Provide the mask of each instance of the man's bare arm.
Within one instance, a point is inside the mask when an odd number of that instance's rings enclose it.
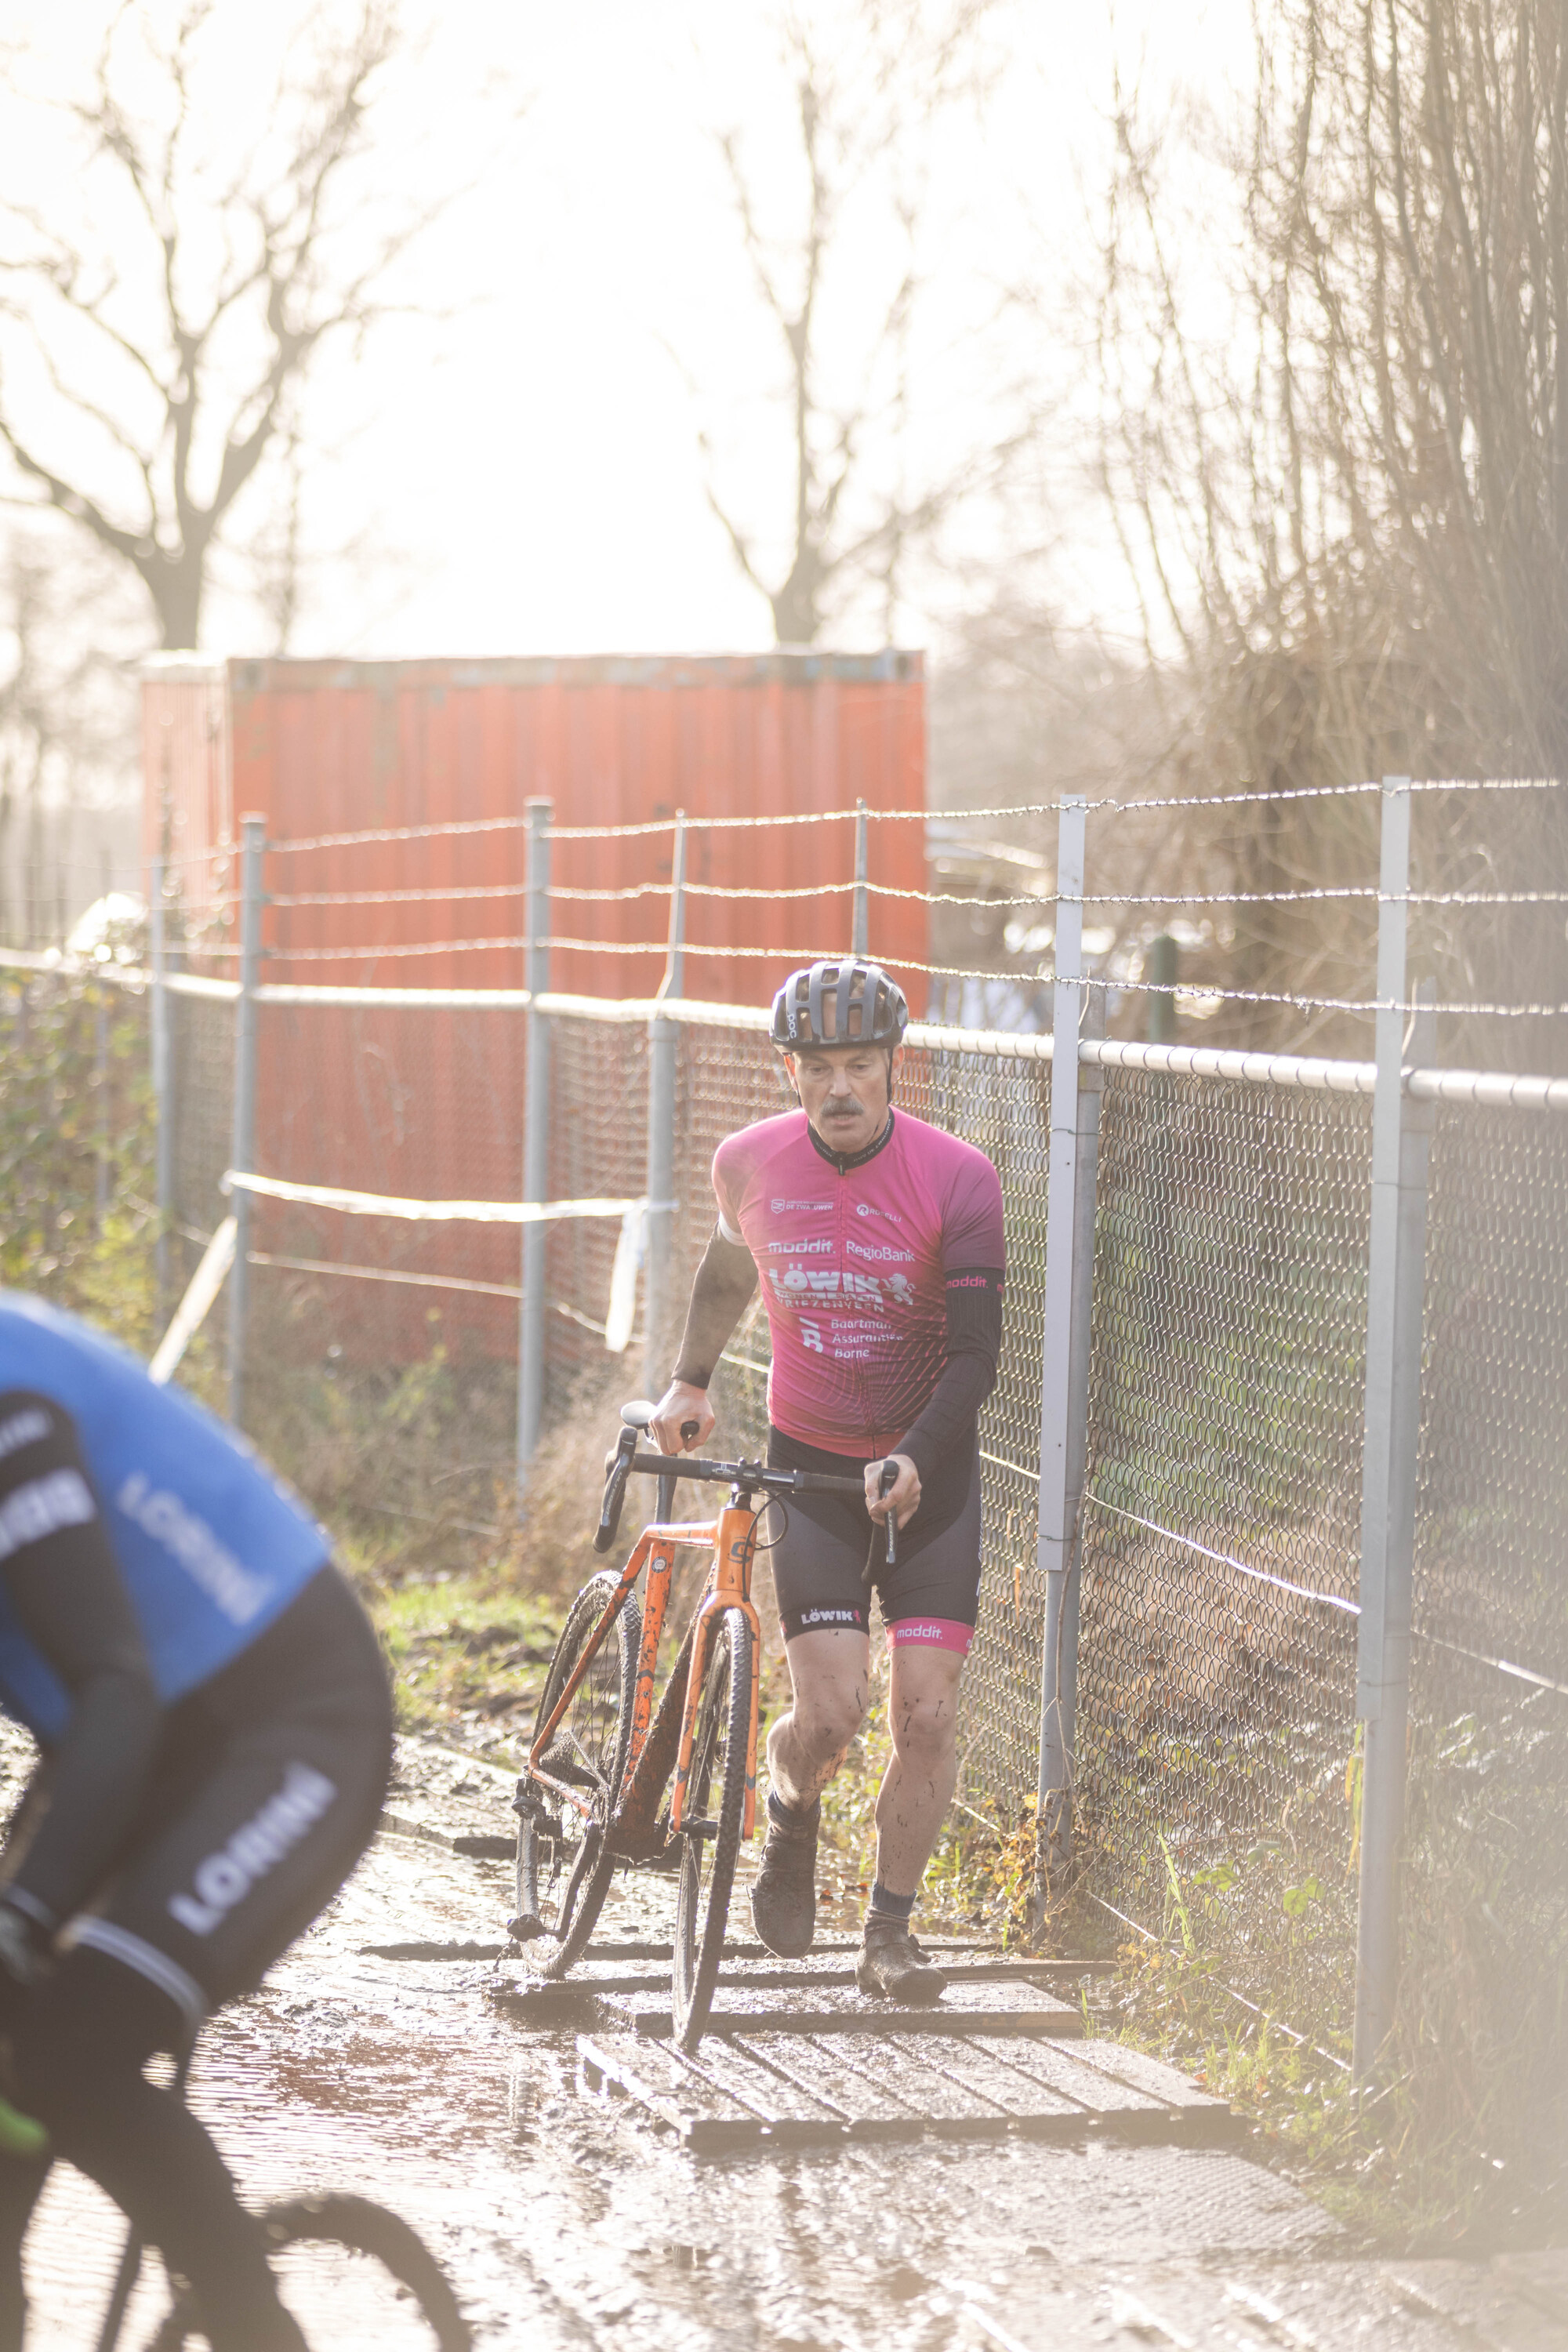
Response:
[[[716,1225],[694,1280],[685,1329],[670,1384],[657,1408],[651,1432],[661,1451],[669,1454],[694,1449],[706,1441],[716,1419],[709,1405],[707,1391],[722,1352],[756,1287],[757,1269],[749,1249],[728,1242]],[[697,1435],[688,1442],[681,1434],[683,1425],[697,1424]]]

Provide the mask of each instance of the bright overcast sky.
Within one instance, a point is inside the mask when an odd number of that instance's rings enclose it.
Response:
[[[405,137],[422,171],[456,179],[494,139],[499,114],[474,95],[495,68],[530,101],[506,152],[425,248],[419,291],[453,306],[450,318],[388,328],[356,369],[343,356],[321,371],[310,415],[332,454],[310,477],[312,537],[324,546],[363,538],[367,552],[325,574],[329,601],[308,612],[296,649],[370,654],[747,648],[771,642],[768,607],[743,581],[705,503],[697,434],[706,423],[722,451],[725,485],[748,523],[761,526],[786,499],[785,442],[757,399],[779,368],[750,294],[711,134],[732,123],[751,139],[763,195],[787,200],[791,98],[756,10],[724,0],[453,0],[432,16],[426,58],[388,109],[389,157]],[[1101,165],[1113,58],[1159,86],[1182,77],[1216,99],[1249,52],[1246,0],[1121,0],[1113,30],[1103,5],[1018,0],[997,10],[989,38],[1005,65],[981,116],[955,112],[942,137],[925,257],[931,285],[916,326],[911,465],[932,468],[1008,429],[1021,391],[1070,402],[1075,383],[1070,288],[1093,274],[1089,208]],[[9,0],[8,26],[61,71],[91,58],[109,8],[100,0]],[[1068,448],[1055,478],[1063,593],[1089,604],[1116,594],[1092,520],[1076,509]],[[962,587],[931,577],[897,616],[903,643],[930,643]],[[218,597],[205,633],[214,650],[266,649],[253,613]],[[994,554],[1010,530],[1032,541],[1041,519],[975,513],[960,551]],[[226,0],[217,16],[234,24],[236,87],[247,81],[259,17]],[[835,297],[848,318],[858,295],[853,249]],[[1037,294],[1037,320],[999,312],[1005,292]],[[876,299],[876,254],[864,260],[866,302]]]

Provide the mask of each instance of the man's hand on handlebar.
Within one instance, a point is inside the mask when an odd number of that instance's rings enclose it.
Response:
[[[879,1525],[885,1521],[890,1510],[895,1516],[895,1526],[901,1530],[918,1509],[921,1494],[921,1479],[914,1461],[906,1454],[894,1454],[866,1465],[864,1473],[867,1507],[870,1517]],[[879,1489],[883,1471],[890,1465],[897,1466],[898,1477],[885,1496]]]
[[[716,1420],[705,1391],[678,1380],[672,1381],[656,1407],[648,1433],[659,1451],[668,1456],[698,1450],[712,1432]]]

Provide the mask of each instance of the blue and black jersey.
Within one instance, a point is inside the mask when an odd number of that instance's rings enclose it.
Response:
[[[39,1560],[41,1546],[98,1528],[120,1575],[158,1699],[164,1707],[206,1682],[257,1639],[326,1563],[330,1549],[322,1530],[237,1436],[184,1394],[153,1385],[137,1358],[78,1318],[30,1297],[0,1292],[0,1703],[47,1744],[62,1732],[71,1709],[51,1638],[43,1646],[18,1607],[8,1564]]]

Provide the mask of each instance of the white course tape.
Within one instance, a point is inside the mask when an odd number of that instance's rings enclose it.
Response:
[[[389,1217],[418,1222],[470,1222],[518,1225],[574,1218],[622,1218],[648,1207],[646,1199],[592,1199],[531,1203],[489,1201],[433,1201],[407,1199],[340,1188],[295,1183],[230,1170],[223,1178],[223,1189],[353,1214]]]
[[[625,1213],[613,1265],[605,1339],[607,1352],[623,1354],[630,1341],[636,1315],[638,1272],[644,1259],[646,1244],[646,1210],[640,1202]]]
[[[232,1214],[219,1224],[148,1368],[150,1380],[160,1385],[167,1383],[219,1293],[234,1261],[237,1223]]]

